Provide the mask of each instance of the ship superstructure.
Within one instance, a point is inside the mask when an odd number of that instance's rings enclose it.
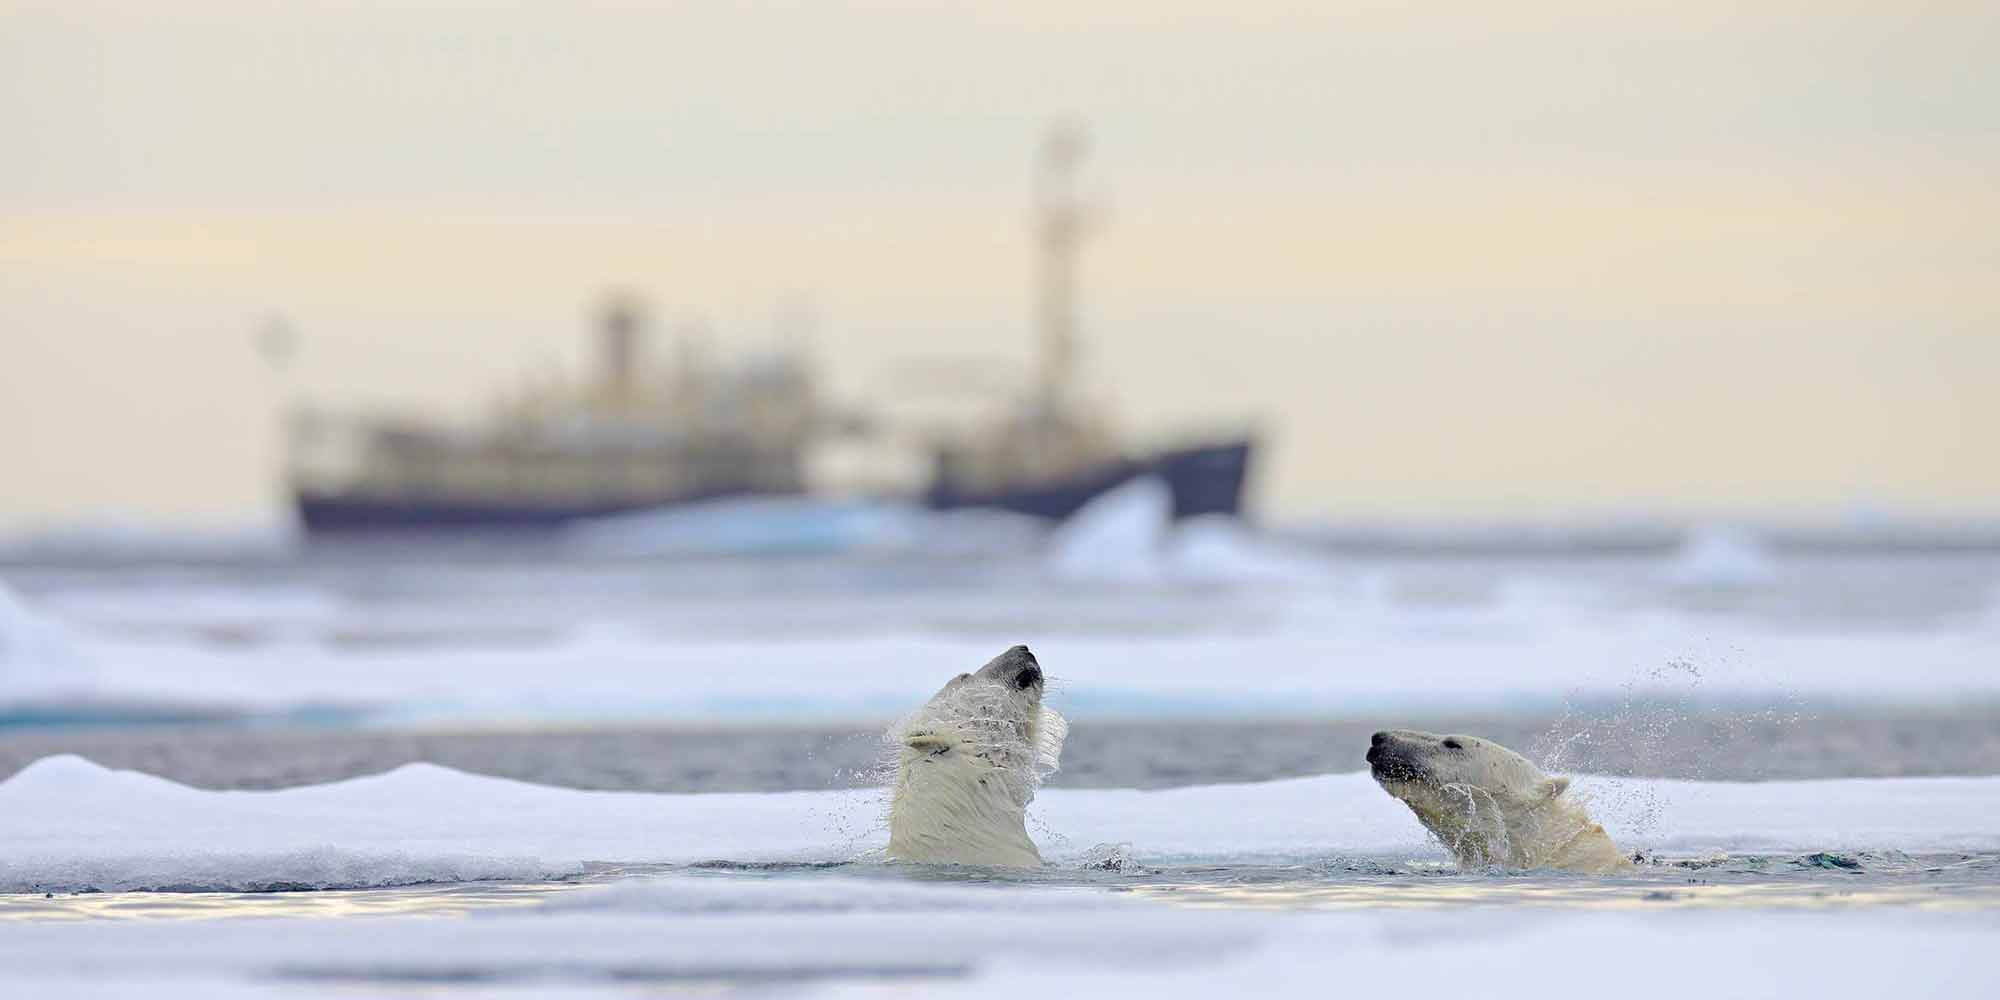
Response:
[[[820,422],[813,373],[803,353],[783,350],[725,362],[706,361],[698,349],[683,349],[672,365],[648,365],[645,316],[635,300],[621,295],[607,301],[599,315],[597,375],[581,382],[536,386],[501,399],[493,420],[470,426],[366,416],[338,418],[308,412],[294,419],[291,474],[303,522],[313,532],[557,526],[575,518],[728,496],[797,493],[804,489],[803,457]]]

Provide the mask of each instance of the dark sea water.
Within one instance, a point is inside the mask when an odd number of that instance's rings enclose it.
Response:
[[[214,725],[153,727],[24,727],[0,730],[0,780],[44,755],[73,752],[111,767],[140,770],[205,789],[279,788],[378,773],[412,762],[430,762],[466,771],[572,788],[666,792],[764,792],[854,787],[879,781],[880,728],[766,725],[394,730]],[[1604,738],[1568,753],[1569,769],[1607,775],[1741,781],[1860,777],[2000,775],[2000,706],[1972,705],[1957,709],[1866,709],[1778,715],[1711,709],[1641,740]],[[1268,780],[1358,769],[1377,720],[1085,720],[1074,721],[1053,787],[1161,787]],[[1398,727],[1479,734],[1530,751],[1552,739],[1603,728],[1606,715],[1579,710],[1568,716],[1444,716],[1398,719]]]

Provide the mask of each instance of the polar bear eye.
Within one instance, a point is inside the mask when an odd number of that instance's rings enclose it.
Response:
[[[1463,744],[1455,738],[1448,738],[1443,741],[1442,745],[1447,749],[1456,750],[1460,750],[1464,749]]]

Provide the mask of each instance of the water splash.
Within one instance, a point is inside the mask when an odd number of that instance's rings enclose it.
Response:
[[[1127,874],[1150,871],[1137,861],[1131,844],[1127,843],[1097,844],[1066,866],[1088,870]]]
[[[915,848],[897,842],[904,836],[926,837],[967,858],[1035,858],[1036,848],[1026,831],[1026,812],[1041,784],[1057,771],[1069,724],[1062,716],[1042,703],[1041,691],[993,681],[982,672],[955,679],[923,705],[884,732],[879,770],[882,775],[880,818],[891,830],[889,851],[907,859]],[[965,821],[949,836],[940,833],[944,819],[955,815]],[[1022,863],[1015,860],[978,863]]]
[[[1475,786],[1454,783],[1440,786],[1438,791],[1447,798],[1462,800],[1463,808],[1458,811],[1456,817],[1460,825],[1447,835],[1432,832],[1432,836],[1464,866],[1504,867],[1513,854],[1513,847],[1506,824],[1504,812],[1491,793]]]
[[[1598,785],[1598,794],[1585,799],[1630,835],[1648,835],[1658,830],[1668,803],[1658,788],[1638,785],[1620,778],[1710,779],[1715,761],[1725,754],[1749,752],[1756,735],[1806,718],[1793,696],[1786,695],[1780,705],[1755,709],[1730,709],[1709,703],[1704,691],[1705,671],[1692,657],[1677,657],[1647,668],[1620,686],[1618,698],[1607,707],[1602,701],[1581,708],[1574,697],[1566,701],[1560,717],[1532,744],[1528,756],[1550,773],[1583,773],[1612,776]],[[1740,775],[1742,763],[1737,759],[1731,772]],[[1726,653],[1716,658],[1725,664],[1731,659]]]

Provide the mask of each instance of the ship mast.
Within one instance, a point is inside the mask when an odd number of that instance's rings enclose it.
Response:
[[[1037,325],[1041,342],[1038,394],[1045,415],[1064,413],[1073,400],[1072,389],[1078,359],[1075,268],[1078,247],[1087,224],[1086,211],[1075,190],[1075,173],[1086,152],[1087,134],[1081,123],[1061,122],[1052,125],[1043,136],[1036,179],[1037,301]]]

